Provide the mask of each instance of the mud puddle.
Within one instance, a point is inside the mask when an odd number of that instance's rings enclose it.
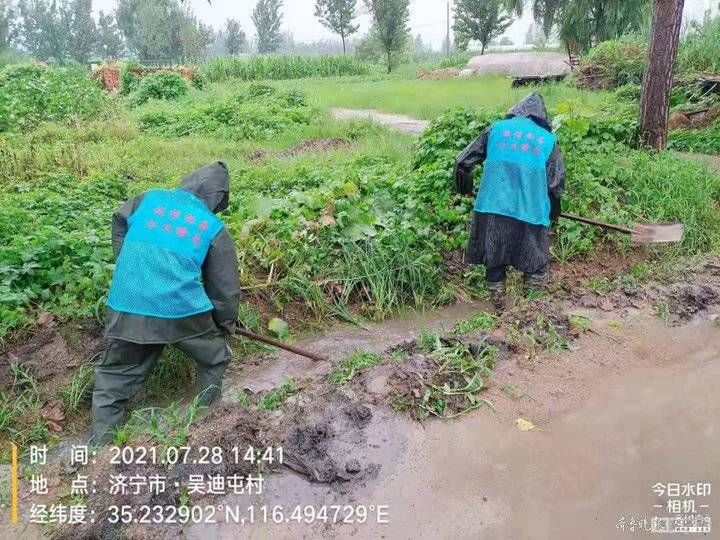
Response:
[[[532,366],[521,366],[518,359],[498,365],[496,381],[514,380],[528,395],[514,400],[498,390],[490,393],[498,412],[481,411],[450,422],[430,421],[422,425],[373,407],[373,418],[350,452],[381,466],[383,473],[339,489],[337,485],[311,483],[303,476],[286,472],[270,477],[264,495],[241,499],[225,499],[226,504],[283,506],[364,505],[368,507],[389,506],[389,523],[339,524],[258,523],[240,530],[237,525],[196,526],[185,531],[189,538],[454,538],[611,539],[643,534],[618,531],[617,522],[668,514],[652,506],[666,504],[667,498],[654,495],[652,485],[671,482],[705,482],[720,486],[720,434],[715,419],[720,406],[720,329],[707,319],[670,329],[657,319],[639,315],[623,322],[621,327],[597,313],[593,331],[580,339],[574,352],[551,356]],[[519,415],[534,422],[541,430],[519,431],[514,424]],[[699,504],[709,504],[711,512],[720,505],[717,489]]]
[[[328,356],[332,360],[337,361],[358,350],[380,353],[401,342],[416,338],[423,329],[433,330],[450,331],[456,323],[480,311],[491,309],[487,303],[461,303],[442,309],[418,313],[376,324],[365,324],[364,328],[352,326],[342,326],[320,335],[297,340],[296,345]],[[289,378],[301,379],[318,377],[332,371],[331,363],[317,362],[286,352],[280,352],[262,359],[231,364],[225,384],[224,399],[231,400],[236,396],[238,391],[247,390],[254,393],[271,390]]]

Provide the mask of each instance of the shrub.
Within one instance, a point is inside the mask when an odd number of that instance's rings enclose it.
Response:
[[[187,136],[193,134],[212,134],[233,139],[266,139],[285,131],[294,125],[309,123],[313,112],[307,105],[303,93],[295,91],[287,91],[281,92],[267,85],[251,85],[246,91],[234,97],[208,104],[191,105],[180,108],[153,110],[145,112],[140,119],[140,126],[142,130],[166,136]]]
[[[90,78],[87,72],[78,68],[50,68],[33,65],[14,65],[0,70],[0,131],[27,130],[33,128],[43,121],[62,121],[74,118],[87,118],[98,115],[106,104],[106,96],[98,84]]]
[[[578,81],[581,86],[589,88],[612,88],[627,84],[640,84],[644,73],[647,55],[647,46],[645,42],[633,37],[626,37],[619,39],[602,42],[592,49],[583,60],[578,77]]]
[[[140,74],[141,66],[136,60],[131,60],[122,64],[120,72],[120,95],[128,95],[137,89],[138,84],[142,78]]]
[[[133,94],[133,101],[137,106],[146,103],[149,99],[170,100],[176,100],[187,93],[189,89],[187,82],[179,74],[171,72],[162,72],[144,76],[138,84],[137,88]]]
[[[254,56],[249,58],[235,57],[219,57],[212,60],[203,67],[201,72],[209,81],[214,82],[236,79],[249,81],[256,80],[273,80],[356,75],[363,75],[369,73],[369,66],[349,56],[323,56],[319,57],[297,56]]]

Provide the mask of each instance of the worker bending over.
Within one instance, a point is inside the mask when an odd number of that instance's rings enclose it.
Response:
[[[499,309],[505,306],[506,270],[510,265],[524,274],[526,287],[533,289],[546,288],[549,277],[549,240],[550,224],[560,216],[560,199],[564,191],[565,167],[542,97],[533,92],[511,109],[505,119],[494,123],[463,151],[457,159],[454,172],[456,191],[461,194],[473,195],[473,168],[484,161],[483,174],[474,209],[466,258],[468,263],[485,265],[487,285],[494,305]]]
[[[113,215],[112,240],[116,264],[108,299],[108,323],[106,335],[111,340],[109,349],[97,367],[92,406],[93,418],[93,444],[106,444],[112,440],[112,430],[122,422],[128,401],[140,390],[167,344],[172,344],[195,360],[200,403],[207,406],[219,396],[224,373],[231,356],[224,335],[234,332],[238,314],[240,291],[237,259],[234,244],[222,221],[215,215],[229,207],[229,176],[225,163],[217,162],[200,169],[184,179],[177,190],[154,189],[129,200]]]

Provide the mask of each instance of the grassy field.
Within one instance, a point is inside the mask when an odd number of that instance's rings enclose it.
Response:
[[[501,76],[486,76],[463,79],[427,80],[395,76],[391,77],[357,77],[322,79],[305,79],[290,81],[280,81],[276,84],[286,88],[296,88],[305,92],[310,102],[319,107],[339,107],[363,109],[375,109],[385,112],[397,113],[428,120],[435,118],[450,107],[491,108],[508,108],[532,90],[525,88],[511,89],[511,80]],[[589,109],[596,109],[606,98],[608,93],[581,91],[567,85],[552,84],[541,87],[548,106],[554,106],[558,103],[573,100]],[[236,91],[243,83],[222,83],[210,91],[220,94]]]

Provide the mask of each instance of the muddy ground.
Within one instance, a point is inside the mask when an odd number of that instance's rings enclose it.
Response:
[[[710,259],[661,282],[631,285],[622,280],[601,293],[586,286],[556,287],[553,299],[522,300],[500,317],[494,327],[457,335],[455,325],[490,307],[482,303],[465,304],[362,327],[340,327],[298,343],[339,361],[357,349],[381,355],[384,362],[340,386],[326,379],[337,364],[309,361],[284,353],[237,360],[229,371],[222,403],[194,425],[188,443],[193,446],[284,447],[285,460],[262,468],[267,476],[263,494],[190,496],[190,505],[248,506],[362,505],[366,509],[388,506],[388,523],[281,523],[177,525],[120,527],[103,521],[109,504],[181,504],[177,489],[161,496],[119,497],[101,493],[88,496],[88,506],[96,512],[96,523],[53,531],[62,538],[295,538],[299,537],[476,538],[624,538],[617,526],[619,519],[658,515],[653,505],[666,502],[652,493],[652,484],[671,481],[720,483],[720,431],[717,426],[720,336],[716,313],[720,298],[720,261]],[[396,408],[398,395],[418,403],[424,390],[434,385],[455,387],[457,380],[437,380],[438,364],[421,345],[423,330],[434,330],[444,344],[465,344],[470,358],[485,345],[497,349],[494,368],[476,394],[483,404],[452,421],[417,415],[417,408]],[[165,474],[182,484],[189,474],[251,474],[261,469],[246,463],[180,467],[111,465],[105,452],[85,472],[103,484],[111,474]],[[292,377],[299,390],[276,411],[245,410],[237,401],[238,394],[262,396]],[[67,492],[70,477],[78,473],[61,461],[50,467],[52,500]],[[570,281],[569,269],[556,269],[556,284]],[[37,538],[41,530],[27,526],[20,537]],[[537,429],[520,431],[517,419],[531,421]],[[30,501],[26,492],[20,507],[26,519]],[[56,338],[47,338],[47,352],[58,348]],[[463,408],[450,400],[446,412]],[[586,317],[580,327],[574,322],[580,314]],[[717,497],[710,497],[710,508],[720,503]],[[153,444],[150,436],[135,444]],[[92,350],[97,340],[84,341]],[[582,281],[583,269],[573,272]]]

